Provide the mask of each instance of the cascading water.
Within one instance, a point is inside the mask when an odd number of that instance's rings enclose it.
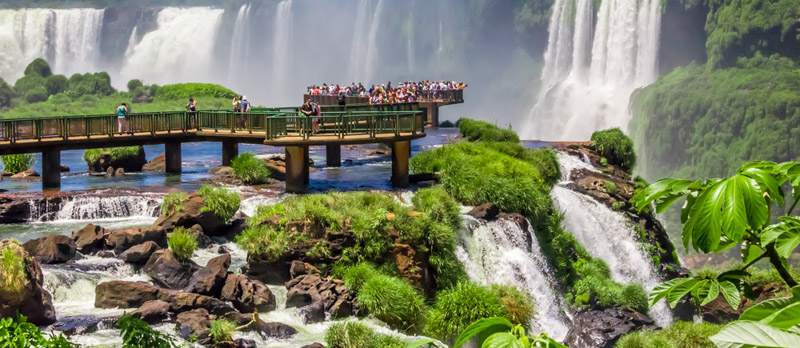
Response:
[[[240,72],[246,70],[249,64],[249,59],[250,21],[250,12],[251,4],[248,3],[241,6],[238,11],[231,39],[230,56],[228,63],[228,74],[227,72],[228,83],[234,85],[241,77]]]
[[[99,33],[103,21],[104,9],[77,9],[73,10],[55,10],[55,37],[54,50],[53,71],[69,76],[75,73],[83,73],[94,70],[98,64],[99,52]]]
[[[292,42],[292,0],[283,0],[277,6],[276,17],[274,25],[274,45],[272,53],[273,58],[272,75],[272,94],[285,94],[285,87],[290,77],[289,73],[292,68],[290,50],[290,42]]]
[[[464,265],[471,280],[486,284],[510,284],[526,292],[533,298],[536,312],[531,324],[534,331],[543,332],[558,340],[562,340],[569,329],[563,316],[565,305],[552,288],[555,282],[531,228],[524,230],[514,221],[502,218],[489,222],[477,220],[466,214],[464,227],[459,230],[459,243],[456,254],[459,259]]]
[[[30,221],[53,221],[76,220],[117,219],[124,218],[141,218],[152,219],[158,216],[160,210],[161,200],[155,197],[139,195],[116,195],[114,196],[70,196],[58,205],[43,204],[36,200],[30,201],[31,211]]]
[[[623,216],[590,197],[571,190],[565,185],[572,169],[589,166],[580,160],[564,160],[569,154],[559,153],[559,160],[564,181],[552,189],[551,196],[556,206],[564,215],[563,225],[587,250],[593,256],[599,258],[606,262],[611,270],[612,278],[619,283],[640,283],[649,292],[661,281],[653,268],[650,256],[645,252],[637,240],[637,233]],[[673,316],[663,300],[650,309],[650,316],[662,327],[669,326]]]
[[[373,0],[360,0],[358,6],[357,14],[354,31],[352,47],[350,59],[350,71],[349,76],[353,77],[356,81],[361,81],[365,82],[372,81],[372,76],[378,56],[377,47],[377,35],[380,24],[381,15],[384,5],[384,0],[377,0],[377,5],[372,8]]]
[[[217,28],[221,20],[224,10],[207,7],[196,7],[182,8],[168,7],[161,10],[157,16],[157,28],[143,36],[125,59],[121,72],[124,81],[137,78],[150,83],[166,84],[178,81],[190,80],[194,82],[199,82],[207,78],[216,69],[212,58],[216,40]]]
[[[628,106],[629,97],[635,89],[652,83],[657,75],[657,56],[661,22],[660,0],[613,0],[603,1],[597,14],[597,24],[594,28],[594,37],[591,36],[593,16],[591,0],[555,0],[550,20],[548,46],[544,57],[545,63],[542,73],[540,92],[524,132],[525,137],[547,140],[564,140],[587,139],[595,130],[613,127],[625,127],[630,117]],[[586,55],[591,46],[591,57]]]

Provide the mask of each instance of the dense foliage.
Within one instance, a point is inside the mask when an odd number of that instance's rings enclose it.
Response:
[[[83,159],[91,168],[105,153],[109,154],[110,160],[110,166],[115,168],[123,166],[124,164],[132,159],[137,157],[142,150],[141,146],[127,146],[125,147],[103,148],[88,149],[84,152]]]
[[[613,128],[607,130],[597,131],[592,134],[591,139],[594,143],[593,146],[603,157],[607,159],[608,163],[620,166],[624,170],[630,172],[634,167],[636,163],[636,153],[634,152],[632,140],[627,136],[618,128]]]
[[[559,348],[565,348],[567,347],[550,338],[545,333],[532,337],[526,336],[525,328],[520,325],[516,325],[504,318],[498,317],[492,317],[479,320],[468,326],[459,336],[454,346],[456,348],[464,346],[469,341],[474,338],[477,338],[478,343],[482,348],[503,347],[536,347]]]
[[[186,193],[178,191],[167,193],[163,198],[163,201],[161,205],[161,211],[162,215],[166,215],[170,214],[174,212],[178,212],[183,211],[183,204],[188,200],[188,196]]]
[[[717,177],[730,174],[744,161],[759,159],[778,161],[796,160],[800,155],[800,143],[794,140],[800,138],[800,93],[800,65],[789,59],[774,56],[769,58],[757,56],[749,59],[740,59],[736,66],[720,70],[710,70],[695,64],[679,68],[642,90],[633,101],[634,117],[630,125],[631,136],[634,140],[641,165],[637,168],[647,178],[655,178],[667,175],[688,178]]]
[[[229,100],[238,94],[224,87],[218,85],[205,83],[182,83],[178,84],[166,85],[159,88],[155,96],[160,99],[187,99],[190,97],[202,96],[216,98],[225,98]]]
[[[407,347],[405,343],[397,337],[376,333],[374,329],[361,322],[349,320],[335,323],[331,325],[325,335],[325,341],[330,348],[402,348]]]
[[[15,154],[11,155],[6,155],[2,156],[3,171],[7,173],[16,174],[30,169],[34,162],[34,158],[33,154]]]
[[[514,142],[520,142],[517,134],[510,129],[503,129],[484,121],[462,118],[457,122],[460,133],[466,138],[471,141],[490,141],[501,142],[505,141]]]
[[[123,348],[139,348],[143,347],[156,348],[176,348],[181,346],[175,342],[175,339],[154,329],[146,322],[129,314],[125,314],[117,320],[116,325],[120,330],[123,340]]]
[[[0,318],[0,346],[4,347],[23,348],[77,348],[79,346],[70,342],[61,335],[45,334],[35,325],[28,322],[25,316],[19,315],[16,319],[8,317],[6,318]]]
[[[420,333],[424,324],[426,307],[424,297],[408,283],[400,278],[377,274],[368,279],[360,288],[357,294],[358,305],[363,307],[373,316],[386,323],[391,327],[411,333]]]
[[[257,185],[266,183],[270,175],[270,170],[261,159],[257,158],[253,153],[246,152],[248,153],[242,153],[231,160],[231,167],[235,177],[243,183],[249,185]]]
[[[239,209],[241,201],[241,197],[236,192],[220,187],[216,187],[209,185],[203,185],[197,192],[203,199],[205,206],[201,209],[204,211],[213,211],[218,218],[226,222],[232,218]]]
[[[615,345],[616,348],[644,348],[649,347],[672,348],[716,348],[709,338],[720,331],[721,326],[708,323],[693,323],[678,321],[672,325],[661,330],[655,331],[636,331],[622,337]]]
[[[176,228],[171,233],[168,239],[168,245],[177,259],[183,261],[190,259],[197,248],[198,244],[196,236],[182,228]]]

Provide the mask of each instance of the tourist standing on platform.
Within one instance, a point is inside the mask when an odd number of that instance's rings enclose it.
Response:
[[[192,96],[190,99],[189,97],[189,102],[187,105],[187,109],[189,117],[189,121],[188,128],[196,128],[196,118],[197,106],[197,102]]]
[[[233,98],[233,103],[232,101],[233,111],[236,112],[241,112],[242,108],[242,96],[236,96],[234,97]]]
[[[122,134],[124,128],[127,132],[128,131],[127,122],[126,116],[128,112],[128,109],[126,103],[121,103],[121,105],[117,108],[118,120],[118,130],[119,134]]]

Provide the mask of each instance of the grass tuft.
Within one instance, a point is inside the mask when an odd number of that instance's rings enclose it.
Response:
[[[231,165],[235,177],[243,183],[247,185],[257,185],[266,183],[270,175],[270,171],[263,161],[258,158],[253,154],[248,152],[237,156],[231,160]]]
[[[349,321],[338,322],[331,325],[325,335],[325,341],[328,348],[404,348],[408,345],[400,339],[394,336],[376,333],[372,328],[360,322],[351,320]]]
[[[211,322],[209,334],[215,343],[232,342],[232,335],[236,330],[236,325],[234,322],[224,319],[216,319]]]
[[[16,240],[11,240],[4,243],[11,243],[15,245],[7,245],[0,250],[0,293],[5,294],[4,298],[19,298],[22,294],[23,289],[28,285],[28,281],[25,275],[25,260],[23,254],[23,249]]]
[[[236,242],[241,248],[245,250],[251,255],[260,255],[264,257],[268,260],[275,261],[284,256],[289,250],[289,246],[291,239],[287,232],[283,229],[267,225],[259,225],[246,228],[241,234],[236,237]]]
[[[492,317],[505,317],[505,313],[501,299],[490,288],[471,282],[460,282],[455,287],[441,292],[437,295],[433,309],[429,311],[426,325],[424,331],[426,335],[445,341],[451,342],[468,326],[476,320]]]
[[[184,261],[191,258],[198,245],[196,237],[192,234],[184,229],[179,227],[174,230],[173,231],[168,239],[168,245],[177,259]]]
[[[239,209],[241,201],[241,197],[237,193],[224,188],[207,185],[203,185],[197,192],[202,197],[205,204],[204,211],[213,211],[217,217],[223,221],[229,221]]]
[[[413,333],[420,332],[424,324],[424,317],[426,308],[424,299],[421,294],[409,284],[401,279],[384,275],[375,275],[366,281],[359,289],[357,299],[360,306],[366,308],[368,312],[391,327]]]
[[[15,174],[25,171],[30,169],[34,162],[34,158],[33,154],[15,154],[11,155],[6,155],[1,157],[3,165],[3,171],[8,173]]]
[[[183,211],[183,205],[188,199],[188,195],[185,193],[179,191],[175,191],[167,194],[163,197],[163,201],[161,207],[161,211],[162,215],[168,215],[175,212],[179,212]]]

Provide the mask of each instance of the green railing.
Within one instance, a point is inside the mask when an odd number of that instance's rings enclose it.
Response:
[[[0,119],[0,142],[14,143],[18,141],[56,139],[66,140],[101,137],[115,137],[123,135],[151,135],[194,132],[236,133],[263,134],[268,141],[282,137],[301,137],[307,139],[319,136],[335,136],[340,139],[348,135],[366,135],[374,138],[377,134],[424,133],[424,117],[416,103],[375,105],[359,104],[343,106],[322,106],[322,116],[304,116],[298,107],[260,108],[247,113],[236,113],[230,110],[206,110],[194,112],[179,111],[130,114],[126,116],[122,135],[118,130],[118,117],[114,115],[79,115],[25,119]]]

